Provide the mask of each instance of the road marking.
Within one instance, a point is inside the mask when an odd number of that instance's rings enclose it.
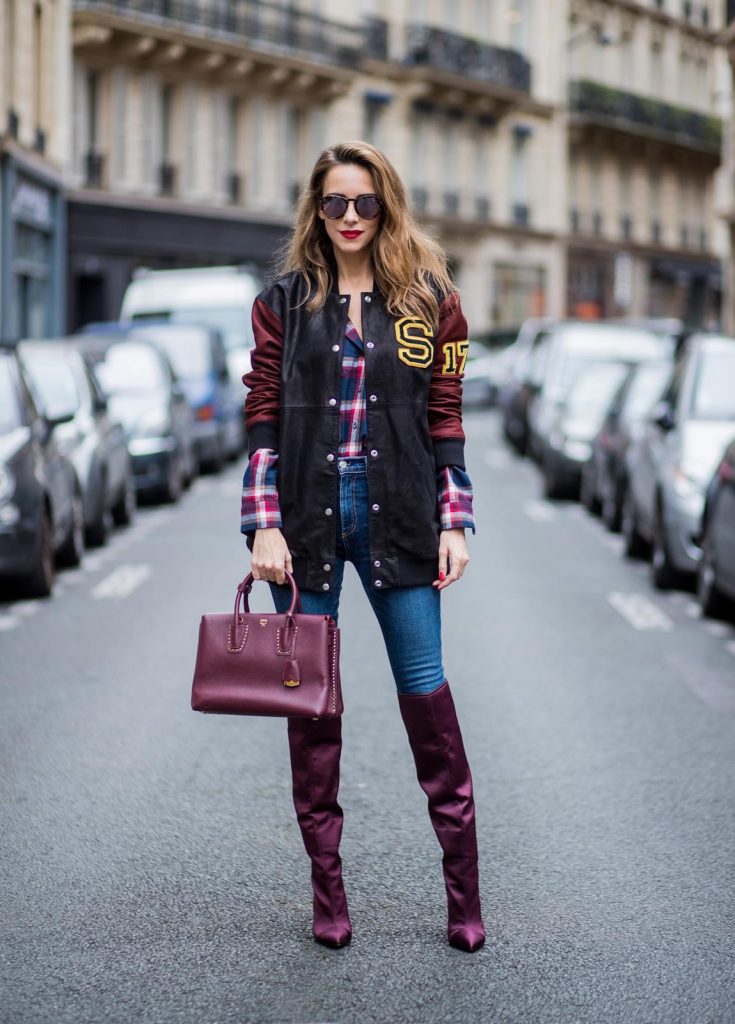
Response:
[[[88,573],[97,571],[102,567],[103,561],[100,555],[93,555],[91,556],[85,556],[81,566],[81,570]]]
[[[113,598],[126,598],[151,575],[151,567],[145,564],[133,565],[120,565],[93,588],[92,594],[96,599]]]
[[[704,626],[707,632],[716,637],[725,637],[730,635],[731,631],[731,627],[725,622],[708,620],[704,622]]]
[[[611,592],[608,598],[611,604],[629,623],[635,629],[641,631],[670,631],[674,628],[674,624],[662,610],[644,594],[615,592]]]
[[[555,521],[558,517],[557,509],[549,502],[542,500],[537,500],[533,499],[524,502],[522,507],[525,514],[532,520],[538,522],[544,522]]]
[[[18,615],[24,617],[28,617],[33,615],[39,610],[40,602],[36,600],[28,600],[16,602],[8,606],[8,612],[12,615]]]

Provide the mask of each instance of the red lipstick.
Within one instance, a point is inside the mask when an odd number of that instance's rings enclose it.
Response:
[[[341,230],[340,234],[347,239],[354,239],[360,236],[363,232],[360,230]]]

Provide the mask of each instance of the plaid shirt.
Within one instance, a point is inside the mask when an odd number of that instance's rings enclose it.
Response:
[[[354,325],[348,319],[343,350],[340,394],[339,457],[363,456],[367,445],[367,414],[365,396],[365,365],[363,343]],[[245,533],[257,529],[282,526],[277,487],[278,453],[271,449],[261,448],[255,451],[248,462],[243,479],[241,506],[241,531]],[[468,528],[476,532],[472,506],[473,496],[471,481],[466,471],[455,466],[444,466],[437,473],[438,505],[441,529]]]

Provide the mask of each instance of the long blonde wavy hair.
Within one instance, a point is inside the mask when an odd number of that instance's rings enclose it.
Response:
[[[307,308],[311,311],[322,307],[332,287],[336,268],[332,244],[318,214],[324,179],[331,168],[343,164],[355,164],[367,170],[372,176],[375,191],[384,203],[378,231],[372,243],[372,256],[376,286],[385,298],[388,311],[394,315],[418,317],[437,327],[439,308],[432,281],[443,297],[455,290],[450,277],[445,253],[438,244],[419,228],[409,207],[405,188],[394,167],[381,151],[365,141],[353,141],[330,146],[321,153],[315,164],[308,183],[298,201],[295,224],[280,261],[279,273],[301,271],[309,288],[316,285],[308,298]]]

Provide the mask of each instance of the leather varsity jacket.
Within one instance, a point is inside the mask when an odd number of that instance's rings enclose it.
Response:
[[[396,317],[388,312],[381,292],[361,293],[367,403],[367,474],[370,512],[369,537],[371,570],[375,587],[426,585],[436,579],[440,522],[437,507],[437,469],[452,465],[464,468],[464,436],[461,417],[461,382],[468,349],[466,321],[456,291],[441,300],[438,331],[417,317]],[[339,440],[339,404],[341,361],[350,298],[333,288],[321,310],[311,312],[306,309],[307,287],[302,274],[295,272],[277,279],[255,299],[252,316],[255,341],[251,371],[242,378],[249,391],[244,405],[250,455],[262,447],[278,451],[278,491],[284,536],[291,552],[296,582],[301,589],[318,590],[330,588],[335,560],[339,478],[336,462]],[[253,536],[245,537],[252,551]]]

